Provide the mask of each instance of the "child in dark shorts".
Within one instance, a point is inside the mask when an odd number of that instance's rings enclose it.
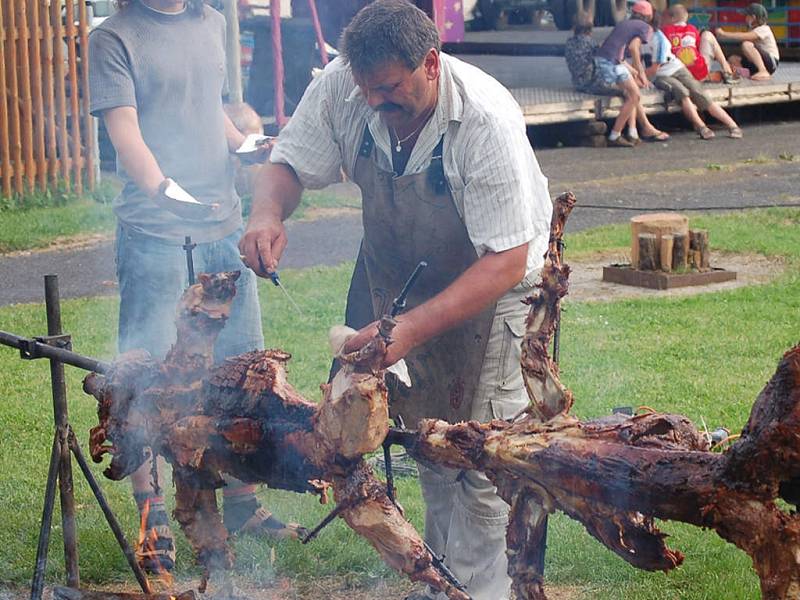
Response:
[[[732,66],[740,66],[749,70],[751,79],[756,81],[769,79],[777,69],[780,58],[779,51],[774,34],[768,24],[768,14],[766,9],[762,4],[752,3],[744,9],[745,18],[750,31],[744,32],[728,32],[719,27],[716,31],[717,37],[723,40],[740,41],[743,56],[734,55],[729,58]]]

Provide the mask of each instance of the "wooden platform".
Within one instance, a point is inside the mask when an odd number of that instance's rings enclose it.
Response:
[[[476,65],[491,74],[508,88],[521,106],[527,125],[542,125],[587,120],[610,119],[616,117],[622,104],[621,98],[614,96],[599,96],[577,92],[572,88],[564,57],[497,56],[493,55],[459,55],[461,59]],[[744,80],[735,85],[705,84],[712,98],[726,108],[800,101],[800,63],[785,62],[781,64],[773,79],[767,82],[755,82]],[[680,109],[675,103],[665,104],[664,94],[660,91],[652,89],[643,91],[643,103],[648,114],[676,112]]]
[[[736,272],[715,268],[703,272],[669,273],[658,271],[642,271],[632,268],[628,265],[613,265],[603,267],[603,281],[639,287],[662,290],[682,287],[704,285],[719,283],[736,279]]]

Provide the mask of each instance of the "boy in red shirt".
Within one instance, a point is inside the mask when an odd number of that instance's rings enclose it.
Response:
[[[666,35],[672,46],[672,52],[684,63],[697,81],[714,81],[714,76],[709,67],[715,62],[722,68],[722,81],[728,84],[737,83],[732,69],[725,57],[723,51],[713,33],[709,31],[704,31],[700,33],[696,27],[688,23],[688,10],[681,4],[674,4],[667,11],[667,23],[662,28],[662,32]]]

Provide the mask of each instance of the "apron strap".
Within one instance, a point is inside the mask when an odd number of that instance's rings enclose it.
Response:
[[[362,157],[369,158],[372,153],[372,149],[374,145],[374,140],[368,125],[365,125],[364,132],[362,138],[362,142],[358,154]]]
[[[444,173],[443,164],[443,156],[444,134],[432,152],[431,162],[428,171],[428,178],[429,182],[434,188],[437,195],[442,195],[448,192],[448,184]]]

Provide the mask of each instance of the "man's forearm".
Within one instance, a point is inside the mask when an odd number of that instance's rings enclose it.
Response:
[[[413,347],[419,345],[466,320],[475,316],[506,293],[510,289],[519,283],[525,275],[527,261],[528,243],[503,252],[484,255],[444,290],[433,298],[398,318],[398,328],[407,328],[412,340]]]
[[[251,220],[272,219],[278,219],[282,221],[288,218],[300,203],[303,188],[295,172],[290,166],[281,163],[275,164],[268,162],[258,171],[254,188],[253,204],[251,214]]]
[[[155,157],[146,144],[139,128],[136,110],[132,107],[119,107],[106,111],[103,116],[105,124],[119,161],[128,175],[140,190],[149,196],[154,196],[165,177]]]

